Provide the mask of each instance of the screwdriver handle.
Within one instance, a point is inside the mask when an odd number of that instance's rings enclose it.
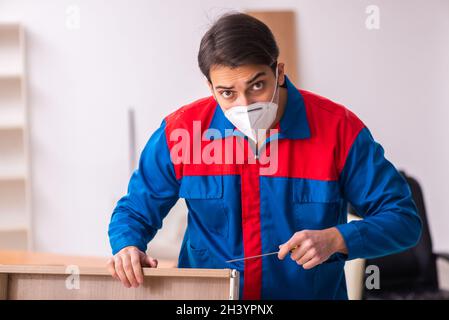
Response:
[[[295,246],[291,249],[290,250],[289,252],[291,253],[300,246],[297,245]]]

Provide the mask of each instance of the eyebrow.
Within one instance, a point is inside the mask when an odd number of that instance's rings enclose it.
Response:
[[[246,81],[246,84],[250,84],[255,81],[260,77],[267,74],[263,71],[258,73],[254,76],[250,80]],[[215,89],[225,89],[227,90],[235,88],[233,87],[235,86],[228,87],[220,85],[219,86],[215,86]]]

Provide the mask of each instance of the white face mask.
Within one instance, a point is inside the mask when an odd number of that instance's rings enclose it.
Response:
[[[276,117],[278,107],[278,103],[274,103],[273,101],[277,91],[278,85],[278,67],[276,67],[276,86],[270,102],[258,102],[245,106],[234,106],[224,112],[225,115],[232,124],[243,133],[257,143],[257,135],[260,133],[259,130],[263,130],[263,134],[272,125]]]

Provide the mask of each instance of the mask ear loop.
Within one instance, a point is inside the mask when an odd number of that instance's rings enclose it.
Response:
[[[276,94],[279,84],[278,86],[278,63],[276,66],[276,79],[275,81],[276,85],[272,98],[271,97],[270,103],[272,103]]]

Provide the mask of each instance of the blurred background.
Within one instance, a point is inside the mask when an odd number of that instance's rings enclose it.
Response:
[[[83,256],[108,257],[111,253],[106,232],[110,217],[117,200],[126,193],[129,178],[144,145],[165,116],[184,105],[209,94],[206,82],[196,63],[200,39],[216,18],[229,11],[253,12],[273,24],[286,63],[286,71],[297,87],[315,92],[343,104],[358,115],[371,130],[375,139],[384,146],[387,158],[418,181],[423,191],[434,252],[449,252],[449,1],[445,0],[347,0],[343,1],[321,0],[223,0],[155,1],[133,0],[0,0],[0,249]],[[149,246],[152,257],[176,260],[185,227],[187,208],[180,199],[166,219],[163,227]],[[276,12],[285,14],[286,19],[272,18]]]

